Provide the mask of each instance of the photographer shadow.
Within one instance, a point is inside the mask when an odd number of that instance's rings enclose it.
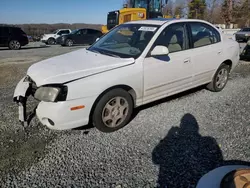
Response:
[[[181,120],[180,127],[172,127],[165,138],[155,147],[152,154],[152,158],[153,162],[159,166],[158,187],[163,188],[169,187],[172,188],[184,188],[195,187],[200,178],[207,173],[212,170],[218,167],[225,165],[250,165],[249,163],[241,161],[224,161],[223,156],[221,150],[219,146],[214,138],[208,136],[204,137],[199,134],[199,126],[194,116],[190,114],[185,114]]]

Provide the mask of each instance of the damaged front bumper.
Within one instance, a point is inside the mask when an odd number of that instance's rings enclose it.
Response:
[[[27,76],[23,78],[22,78],[17,85],[14,92],[13,101],[17,103],[18,104],[19,120],[24,127],[26,127],[28,124],[27,118],[28,120],[26,106],[27,99],[32,93],[32,84],[30,81],[28,76]]]

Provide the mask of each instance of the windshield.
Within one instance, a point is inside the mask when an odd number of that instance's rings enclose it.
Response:
[[[250,31],[250,28],[244,28],[240,30],[245,32],[247,31]]]
[[[134,0],[133,4],[135,5],[132,7],[137,8],[147,8],[148,6],[148,2],[147,1],[149,0]]]
[[[138,58],[144,50],[152,38],[159,27],[158,25],[134,24],[125,24],[117,27],[111,31],[99,40],[89,48],[88,49],[88,50],[99,53],[112,56],[124,58],[128,58],[132,57],[134,58]]]
[[[57,30],[52,33],[55,34],[60,30]]]
[[[149,7],[149,11],[152,12],[161,12],[161,0],[132,0],[132,7],[135,8],[144,8],[148,9]]]

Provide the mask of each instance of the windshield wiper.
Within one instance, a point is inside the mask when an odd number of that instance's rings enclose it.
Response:
[[[101,54],[99,51],[95,50],[89,50],[89,51]]]
[[[110,53],[102,51],[103,52],[99,52],[102,54],[114,57],[120,58],[120,56]]]
[[[93,50],[89,50],[89,51],[101,54],[110,56],[120,58],[120,56],[110,53],[102,51]]]

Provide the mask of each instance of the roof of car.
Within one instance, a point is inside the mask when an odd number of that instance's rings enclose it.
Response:
[[[125,23],[126,24],[142,24],[157,25],[162,25],[168,22],[176,22],[174,21],[179,22],[180,20],[183,21],[197,21],[204,22],[203,20],[193,19],[189,19],[179,18],[181,19],[175,18],[152,18],[154,19],[141,20],[137,21],[133,21]]]

